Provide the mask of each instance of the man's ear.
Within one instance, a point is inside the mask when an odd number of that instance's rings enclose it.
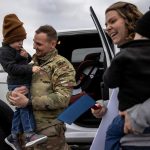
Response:
[[[56,40],[52,40],[51,43],[51,47],[54,48],[56,47],[57,41]]]

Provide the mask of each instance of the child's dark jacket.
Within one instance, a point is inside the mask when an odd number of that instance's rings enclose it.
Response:
[[[17,50],[16,50],[12,48],[8,45],[3,44],[3,45],[0,49],[0,62],[3,67],[4,70],[8,73],[7,82],[7,83],[11,85],[15,85],[30,84],[32,75],[32,66],[27,64],[31,61],[31,57],[29,54],[28,58],[22,57]]]

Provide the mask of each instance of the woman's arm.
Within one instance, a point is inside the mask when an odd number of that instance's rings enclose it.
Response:
[[[94,116],[97,118],[102,118],[105,114],[107,112],[107,108],[108,100],[107,101],[99,100],[95,102],[97,103],[96,104],[97,108],[96,109],[92,108],[91,107],[91,112],[93,115]]]

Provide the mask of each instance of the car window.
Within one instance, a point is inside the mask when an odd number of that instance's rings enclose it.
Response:
[[[95,48],[82,48],[73,50],[72,55],[72,57],[71,62],[76,63],[83,61],[85,57],[89,54],[94,53],[101,53],[101,58],[99,59],[103,59],[104,55],[103,54],[103,48],[99,47]]]

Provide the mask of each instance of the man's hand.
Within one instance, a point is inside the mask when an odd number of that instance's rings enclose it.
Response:
[[[20,93],[26,95],[29,91],[27,87],[25,86],[20,86],[22,87],[18,87],[14,89],[15,92]]]
[[[25,86],[20,86],[22,87],[18,87],[16,88],[12,91],[7,92],[6,96],[7,100],[11,105],[16,106],[17,106],[17,103],[16,102],[11,100],[10,97],[13,97],[15,98],[17,95],[13,94],[15,93],[19,94],[18,93],[25,95],[29,92],[28,88]],[[13,99],[13,98],[12,98],[12,99]]]
[[[125,120],[124,127],[124,133],[126,134],[135,132],[134,131],[134,129],[132,127],[131,121],[129,116],[127,112],[125,111],[121,112],[119,112],[119,115],[123,116]]]
[[[17,107],[22,108],[27,106],[29,100],[25,95],[15,91],[12,91],[8,98],[9,98],[9,102],[13,105]]]

